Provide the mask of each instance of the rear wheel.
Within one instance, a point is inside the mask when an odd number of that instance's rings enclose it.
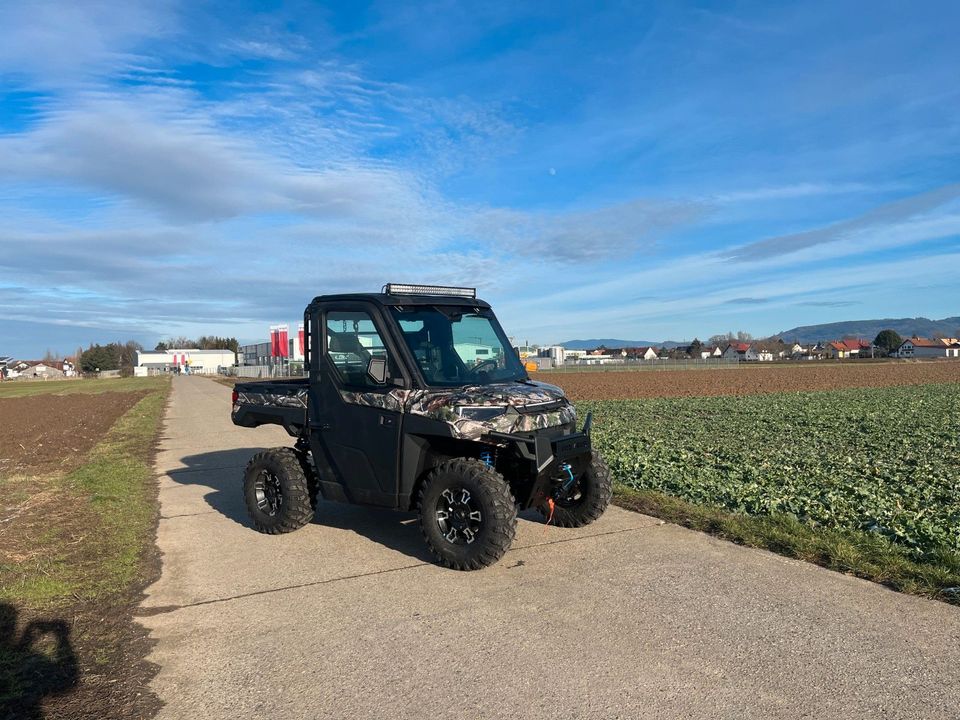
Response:
[[[599,453],[593,453],[590,464],[575,480],[572,486],[565,492],[554,498],[554,508],[551,523],[561,527],[580,527],[591,523],[599,518],[607,508],[612,498],[612,483],[609,469]],[[541,505],[538,509],[545,517],[550,518],[550,508],[546,505]]]
[[[248,464],[244,476],[244,494],[249,516],[258,531],[269,534],[280,534],[294,531],[310,522],[313,517],[309,485],[297,452],[290,448],[274,448],[255,455]]]
[[[442,463],[428,473],[420,490],[419,501],[420,525],[427,544],[442,565],[459,570],[474,570],[490,565],[498,561],[510,547],[516,531],[516,505],[507,483],[500,474],[479,460],[459,458]]]

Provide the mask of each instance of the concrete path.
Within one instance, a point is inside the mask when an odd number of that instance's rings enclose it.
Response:
[[[960,609],[899,594],[872,584],[761,551],[749,550],[614,507],[592,527],[577,531],[546,527],[530,514],[520,520],[515,546],[498,565],[480,572],[458,573],[431,564],[412,515],[324,503],[314,523],[286,537],[264,536],[250,529],[241,498],[241,469],[256,449],[290,443],[282,430],[234,428],[229,421],[229,389],[204,378],[177,377],[158,463],[162,518],[157,539],[163,555],[162,578],[149,589],[142,620],[157,642],[149,659],[161,666],[152,686],[166,704],[159,717],[184,719],[293,718],[951,718],[960,717]]]

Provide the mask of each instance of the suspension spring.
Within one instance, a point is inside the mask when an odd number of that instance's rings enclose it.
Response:
[[[483,450],[480,454],[480,458],[483,463],[489,467],[494,469],[496,462],[496,456],[494,451],[488,450]]]

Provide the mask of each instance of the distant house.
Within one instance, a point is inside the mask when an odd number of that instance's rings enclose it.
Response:
[[[658,355],[655,348],[648,346],[641,347],[632,347],[626,349],[626,357],[638,360],[652,360],[657,359]]]
[[[20,361],[14,364],[14,370],[20,377],[31,378],[49,378],[64,377],[63,362],[25,361]]]
[[[805,347],[795,342],[790,351],[790,357],[794,360],[815,360],[823,358],[825,355],[824,345],[816,344]]]
[[[871,342],[861,339],[846,339],[841,341],[836,341],[829,343],[828,347],[830,356],[836,359],[843,359],[869,355],[872,347]]]
[[[706,347],[701,350],[700,355],[701,359],[719,358],[723,356],[724,352],[722,348],[718,346],[714,347]]]
[[[940,338],[940,340],[947,349],[947,357],[955,357],[960,358],[960,338]]]
[[[837,341],[829,342],[829,348],[831,357],[835,359],[843,359],[849,357],[849,351],[844,343]]]
[[[960,341],[954,338],[932,339],[913,337],[904,341],[897,350],[895,354],[900,358],[942,357],[951,358],[960,358]]]
[[[722,355],[725,359],[734,359],[742,361],[758,361],[759,357],[757,352],[750,343],[732,343],[727,346]]]

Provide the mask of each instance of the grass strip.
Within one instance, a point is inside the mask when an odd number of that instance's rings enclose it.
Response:
[[[754,516],[731,512],[721,508],[696,504],[653,490],[639,490],[619,485],[615,487],[614,501],[619,506],[695,530],[707,533],[741,545],[763,549],[882,584],[896,590],[960,605],[960,554],[944,550],[929,562],[917,563],[907,549],[878,534],[841,528],[814,527],[786,514]]]
[[[69,475],[66,482],[89,499],[90,509],[96,517],[97,530],[90,544],[97,556],[82,586],[81,596],[94,597],[123,590],[137,577],[144,547],[151,542],[156,506],[153,482],[152,452],[165,407],[167,392],[149,394],[122,417],[104,440],[92,452],[88,462]]]

